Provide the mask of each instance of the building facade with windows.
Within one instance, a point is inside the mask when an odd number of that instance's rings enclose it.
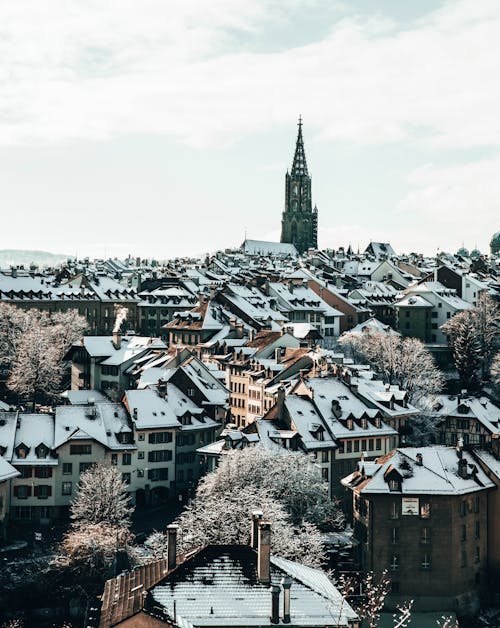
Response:
[[[391,607],[410,599],[415,599],[415,610],[430,611],[448,610],[466,614],[475,612],[479,607],[481,598],[487,589],[488,547],[488,496],[495,486],[473,456],[460,448],[432,447],[396,449],[388,455],[371,462],[361,461],[356,471],[342,480],[343,485],[351,490],[353,501],[354,529],[358,545],[360,567],[364,571],[374,571],[377,578],[387,569],[391,582],[389,601]]]

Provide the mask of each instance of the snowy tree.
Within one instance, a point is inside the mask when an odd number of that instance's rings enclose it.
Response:
[[[497,352],[494,358],[493,357],[490,373],[491,378],[495,391],[497,397],[500,398],[500,352]]]
[[[304,454],[281,450],[269,451],[259,445],[239,451],[232,451],[224,455],[218,468],[201,480],[194,499],[176,521],[181,529],[178,546],[180,552],[209,544],[248,544],[250,539],[250,515],[253,510],[262,510],[265,518],[272,522],[273,553],[312,566],[320,566],[325,558],[322,535],[318,526],[331,529],[344,525],[344,519],[337,504],[329,500],[327,484],[322,480],[318,467]],[[163,553],[165,540],[156,533],[148,539],[147,545],[155,556]]]
[[[362,595],[356,598],[359,601],[351,603],[364,625],[370,628],[378,628],[380,624],[381,613],[384,607],[385,601],[391,587],[391,583],[386,570],[381,573],[380,578],[376,578],[373,572],[367,572],[360,584],[354,575],[352,578],[342,575],[334,582],[344,598],[350,598],[361,583]],[[409,625],[411,618],[411,612],[413,605],[413,600],[397,607],[397,611],[393,616],[394,628],[405,628]]]
[[[49,316],[48,313],[31,310],[24,312],[17,309],[16,313],[9,311],[2,317],[0,311],[0,343],[6,346],[7,356],[4,366],[9,369],[8,387],[26,400],[36,402],[42,395],[49,398],[60,391],[64,371],[63,358],[70,345],[82,335],[87,325],[86,320],[74,310]],[[6,324],[9,320],[14,325],[10,333],[5,332]]]
[[[125,483],[116,467],[100,462],[85,471],[81,474],[77,494],[71,506],[71,517],[75,524],[82,526],[105,524],[111,526],[116,526],[126,529],[130,528],[130,518],[133,508],[130,504],[130,497]]]
[[[413,338],[405,338],[380,332],[368,332],[361,334],[354,334],[346,333],[339,340],[342,346],[355,346],[357,352],[387,384],[396,384],[408,392],[409,401],[423,409],[427,409],[432,406],[434,395],[442,390],[444,380],[431,355],[420,340]]]
[[[264,514],[264,519],[272,522],[272,552],[286,558],[299,561],[309,566],[318,567],[323,564],[325,557],[322,535],[315,525],[303,521],[295,526],[281,503],[273,498],[268,489],[252,487],[247,487],[241,490],[215,495],[197,496],[176,520],[180,530],[178,549],[181,553],[210,544],[248,544],[250,540],[251,512],[260,509]],[[166,551],[166,537],[160,533],[153,533],[145,543],[153,556],[162,556]]]
[[[227,493],[234,493],[249,487],[268,490],[271,497],[281,503],[295,525],[304,520],[328,529],[343,527],[344,522],[342,514],[336,501],[332,501],[328,495],[328,484],[323,480],[320,470],[311,458],[300,452],[293,452],[282,449],[271,450],[259,446],[229,452],[223,456],[217,469],[202,479],[197,490],[197,497],[205,499],[211,496],[220,497]]]
[[[22,334],[26,330],[27,322],[27,317],[23,311],[11,305],[0,303],[0,366],[9,370],[14,358],[19,340]]]
[[[71,346],[81,338],[89,327],[85,317],[81,316],[76,309],[71,309],[64,312],[53,313],[50,318],[53,329],[52,331],[53,341],[56,345],[59,353],[60,359],[62,359]]]
[[[132,544],[133,536],[127,528],[111,525],[107,523],[89,523],[84,525],[72,526],[64,536],[57,553],[52,560],[51,566],[53,570],[61,575],[62,582],[71,588],[73,594],[79,594],[86,598],[102,592],[102,587],[106,578],[113,575],[111,567],[115,566],[115,571],[120,571],[118,563],[120,555],[124,556],[125,564],[134,563],[135,555]]]
[[[23,398],[35,402],[42,393],[49,396],[57,392],[62,373],[62,368],[57,349],[51,341],[51,335],[47,333],[45,327],[33,327],[24,332],[18,345],[11,372],[8,381],[8,387]]]
[[[478,385],[478,371],[481,361],[481,350],[476,330],[472,318],[464,316],[460,318],[459,322],[454,331],[453,345],[453,358],[455,366],[458,372],[461,384],[465,389],[472,389]]]
[[[475,335],[479,351],[480,364],[482,368],[482,376],[486,375],[490,367],[493,356],[500,346],[500,309],[498,305],[488,293],[484,292],[480,296],[476,307],[460,312],[451,318],[442,328],[443,332],[448,336],[451,348],[454,349],[455,343],[457,338],[462,332],[464,325],[472,325]]]

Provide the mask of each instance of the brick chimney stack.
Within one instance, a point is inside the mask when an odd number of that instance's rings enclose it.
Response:
[[[177,539],[178,525],[174,524],[169,524],[167,527],[167,555],[168,569],[169,571],[175,568],[177,564]]]
[[[257,569],[259,581],[264,584],[270,584],[270,558],[271,536],[271,522],[259,520],[258,529],[258,544]]]
[[[284,595],[283,602],[283,623],[290,623],[291,619],[290,614],[290,592],[292,581],[289,576],[285,576],[281,581],[282,586]]]
[[[253,549],[258,549],[258,533],[259,523],[263,518],[263,512],[259,510],[252,511],[251,524],[251,540],[250,544]]]

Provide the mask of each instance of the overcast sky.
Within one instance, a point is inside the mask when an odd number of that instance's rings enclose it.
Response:
[[[40,249],[82,256],[124,256],[129,253],[162,258],[201,253],[241,244],[245,232],[254,239],[279,239],[285,172],[292,159],[299,113],[303,116],[306,153],[313,180],[313,200],[319,207],[319,246],[367,245],[370,239],[390,241],[397,252],[416,250],[430,254],[464,245],[485,251],[492,233],[500,229],[500,2],[496,0],[205,0],[4,0],[0,5],[0,248]]]

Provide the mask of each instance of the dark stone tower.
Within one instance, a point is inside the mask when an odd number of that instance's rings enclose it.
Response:
[[[308,173],[302,134],[302,121],[299,117],[297,140],[291,173],[286,172],[285,187],[285,207],[282,217],[281,243],[293,243],[301,254],[309,248],[317,248],[318,211],[316,206],[312,209],[311,186],[311,178]]]

